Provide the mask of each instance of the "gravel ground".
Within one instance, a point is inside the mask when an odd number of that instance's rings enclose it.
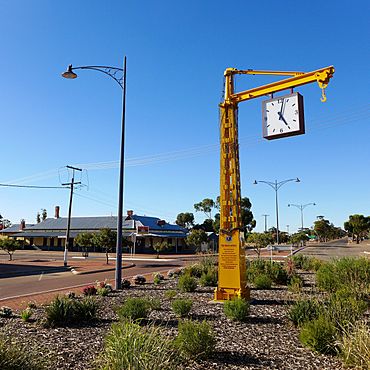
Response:
[[[285,287],[268,290],[251,290],[252,300],[248,322],[238,323],[227,320],[223,313],[222,304],[210,303],[213,295],[213,288],[198,288],[195,293],[178,293],[178,296],[192,298],[194,303],[191,314],[193,320],[207,320],[214,328],[217,338],[217,348],[213,356],[206,361],[199,361],[187,365],[185,369],[291,369],[342,369],[341,361],[333,357],[316,354],[300,345],[297,328],[292,326],[286,316],[287,303],[295,299],[295,295],[287,291]],[[162,307],[161,311],[153,311],[150,315],[150,321],[163,326],[169,335],[176,336],[177,319],[170,309],[170,301],[163,296],[166,290],[175,288],[176,282],[172,280],[167,280],[159,286],[149,284],[112,294],[107,297],[98,297],[101,303],[98,321],[94,324],[76,327],[44,328],[40,323],[44,315],[43,307],[34,309],[34,322],[24,323],[16,312],[13,318],[5,319],[0,317],[0,333],[28,349],[33,347],[37,353],[48,360],[50,364],[49,368],[55,370],[64,369],[85,370],[94,369],[94,360],[103,348],[103,340],[112,322],[118,321],[114,309],[129,296],[148,296],[162,299]],[[303,274],[308,286],[306,292],[312,292],[312,275]]]

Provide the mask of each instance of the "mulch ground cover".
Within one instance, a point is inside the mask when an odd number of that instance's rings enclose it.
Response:
[[[251,294],[252,300],[249,318],[245,323],[232,322],[224,316],[222,304],[209,303],[213,297],[213,288],[199,288],[193,293],[178,293],[176,298],[190,298],[194,301],[190,319],[201,321],[206,320],[211,324],[216,334],[217,340],[216,352],[207,360],[190,362],[181,369],[307,369],[342,369],[341,363],[337,358],[314,353],[301,345],[298,339],[298,330],[289,322],[287,315],[288,303],[297,298],[295,294],[287,291],[286,287],[276,287],[270,290],[260,290],[252,289]],[[86,325],[54,328],[44,328],[41,323],[45,315],[43,306],[35,308],[32,322],[23,322],[19,316],[19,312],[15,312],[12,318],[0,318],[0,335],[11,338],[25,349],[34,349],[38,355],[48,360],[50,369],[82,369],[87,370],[96,368],[94,361],[103,349],[105,336],[109,330],[112,323],[119,320],[114,310],[128,297],[139,297],[146,296],[160,299],[162,304],[161,310],[151,312],[148,322],[160,326],[171,336],[176,337],[178,320],[170,308],[171,301],[164,296],[167,289],[176,289],[176,280],[167,280],[159,285],[148,284],[113,293],[106,297],[96,297],[101,302],[97,321]],[[305,273],[304,277],[309,286],[312,276]],[[313,287],[307,287],[306,290],[312,291]]]

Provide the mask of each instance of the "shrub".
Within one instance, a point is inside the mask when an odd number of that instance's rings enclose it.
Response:
[[[83,294],[86,296],[92,296],[97,294],[97,290],[94,285],[90,285],[83,288]]]
[[[317,318],[319,313],[319,304],[316,300],[310,299],[306,299],[304,300],[300,300],[294,303],[291,307],[288,312],[288,318],[292,321],[295,326],[300,326],[309,321],[311,321]]]
[[[331,263],[327,263],[322,265],[319,269],[316,274],[316,284],[319,289],[324,291],[331,292],[335,291],[339,287],[340,283],[339,276],[337,275],[336,270],[334,264]]]
[[[188,315],[191,309],[193,303],[191,299],[177,299],[173,301],[171,305],[173,312],[179,317],[184,317]]]
[[[309,260],[309,257],[302,254],[296,254],[292,257],[295,267],[298,269],[304,269],[304,265],[308,266],[307,265]]]
[[[177,368],[180,360],[177,352],[169,339],[161,336],[160,329],[153,326],[146,327],[145,329],[134,323],[128,321],[117,324],[113,324],[111,329],[105,340],[105,347],[103,352],[98,361],[100,370],[106,370],[137,369],[148,370],[171,370]]]
[[[165,297],[168,299],[173,299],[177,294],[178,293],[174,290],[170,290],[172,289],[168,290],[165,293]]]
[[[216,342],[215,335],[209,324],[205,321],[198,323],[190,321],[182,321],[184,322],[179,322],[178,335],[175,340],[175,344],[186,357],[190,358],[194,358],[194,357],[203,359],[208,357],[215,349]]]
[[[241,298],[237,298],[229,301],[225,301],[224,306],[224,312],[226,316],[227,317],[232,320],[236,321],[240,321],[242,322],[246,320],[248,316],[250,307],[249,302]]]
[[[10,318],[12,315],[12,309],[6,306],[2,306],[0,309],[0,317],[6,318]]]
[[[272,280],[271,279],[268,275],[264,274],[260,274],[262,275],[257,275],[254,279],[254,284],[257,289],[270,289],[272,284]]]
[[[184,270],[184,273],[192,277],[200,278],[202,275],[203,271],[202,266],[201,266],[198,264],[194,264],[192,265],[186,266]]]
[[[301,290],[303,286],[303,280],[301,276],[296,274],[290,277],[288,285],[288,290],[293,292],[295,293],[299,293]]]
[[[98,307],[98,305],[94,298],[90,297],[87,297],[81,300],[73,299],[66,297],[61,297],[57,296],[50,304],[50,305],[45,308],[46,314],[47,325],[54,326],[60,326],[74,323],[78,323],[85,322],[95,319]]]
[[[28,322],[30,319],[33,313],[31,309],[27,308],[28,309],[23,310],[20,315],[21,315],[21,319],[25,322]]]
[[[161,302],[159,298],[150,298],[149,302],[151,310],[157,310],[155,311],[161,310]]]
[[[355,367],[359,369],[370,369],[370,331],[369,327],[367,323],[363,321],[360,321],[353,325],[346,330],[339,344],[341,351],[341,356],[345,365],[348,366]]]
[[[147,318],[149,314],[151,306],[149,300],[145,298],[128,298],[119,308],[117,312],[120,319],[123,320],[123,319],[140,320]]]
[[[135,275],[137,276],[134,276],[133,280],[136,286],[137,285],[144,285],[146,282],[146,278],[144,276],[140,275]]]
[[[288,281],[288,274],[284,267],[285,266],[278,262],[274,262],[266,265],[266,271],[269,277],[272,279],[273,283],[281,285],[286,285]]]
[[[201,286],[209,286],[213,287],[217,286],[218,280],[218,274],[216,269],[212,269],[214,270],[210,270],[207,272],[202,274],[202,275],[199,281]]]
[[[70,299],[75,299],[76,297],[76,296],[75,292],[71,291],[69,292],[67,292],[65,296]]]
[[[29,303],[28,301],[27,307],[30,309],[36,309],[37,307],[36,303],[34,301],[30,301]]]
[[[157,285],[161,283],[162,279],[161,280],[158,276],[154,276],[153,281],[154,284]]]
[[[131,284],[131,282],[127,279],[122,279],[121,285],[122,289],[126,289],[130,288]]]
[[[100,288],[101,287],[97,288],[97,294],[101,296],[108,296],[108,295],[111,291],[107,288],[106,287]]]
[[[39,355],[34,354],[34,353],[29,351],[25,351],[25,348],[13,343],[9,340],[5,340],[0,337],[0,369],[5,370],[39,370],[46,369]]]
[[[185,292],[194,292],[197,287],[197,282],[195,278],[187,274],[183,274],[185,275],[180,276],[178,282],[178,287],[180,291]]]
[[[302,327],[300,334],[300,340],[302,344],[308,347],[317,352],[324,354],[337,354],[337,348],[335,345],[337,337],[337,332],[334,324],[330,321],[323,315],[319,315],[317,319],[305,323]]]

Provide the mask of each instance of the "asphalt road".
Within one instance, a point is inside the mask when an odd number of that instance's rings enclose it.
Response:
[[[61,272],[4,278],[0,279],[0,301],[14,297],[31,294],[43,293],[55,289],[67,289],[81,285],[82,286],[95,283],[97,281],[101,281],[114,279],[114,271],[99,272],[86,274],[76,275],[69,271]],[[177,258],[170,261],[162,261],[161,259],[153,261],[131,260],[136,266],[122,270],[122,275],[124,279],[139,274],[146,274],[159,271],[163,271],[180,267],[186,263],[187,258]],[[45,260],[45,255],[42,256]]]

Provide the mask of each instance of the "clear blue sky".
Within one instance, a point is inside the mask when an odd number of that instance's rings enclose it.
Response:
[[[66,165],[79,165],[88,170],[89,189],[81,188],[74,199],[73,214],[77,216],[116,214],[121,106],[121,90],[112,79],[93,71],[80,71],[78,80],[64,80],[60,75],[68,64],[121,66],[124,54],[128,56],[126,134],[125,209],[133,209],[135,213],[157,216],[173,222],[179,212],[194,212],[193,204],[207,197],[215,198],[219,192],[218,109],[223,87],[223,72],[225,68],[309,71],[334,64],[336,72],[327,89],[327,103],[320,103],[321,91],[315,83],[297,89],[305,98],[306,135],[267,142],[261,136],[261,99],[239,104],[239,115],[242,194],[251,200],[258,230],[263,230],[263,214],[270,214],[269,226],[275,224],[274,191],[265,185],[252,185],[253,180],[282,180],[298,176],[303,182],[286,184],[280,191],[280,224],[283,231],[288,223],[292,232],[300,226],[299,209],[286,207],[288,203],[317,203],[316,207],[308,207],[305,213],[305,226],[311,226],[317,215],[323,215],[339,227],[353,213],[369,214],[370,105],[369,100],[369,3],[365,1],[344,2],[324,1],[301,2],[293,1],[278,2],[214,1],[96,1],[0,0],[1,67],[0,102],[1,150],[0,183],[56,185],[65,180],[66,173],[58,170]],[[25,190],[0,187],[0,213],[16,224],[22,218],[33,223],[40,208],[46,208],[52,217],[54,205],[60,205],[62,217],[67,215],[68,190]],[[266,77],[240,76],[237,80],[238,91],[274,80]],[[202,215],[195,213],[198,221],[203,219]]]

